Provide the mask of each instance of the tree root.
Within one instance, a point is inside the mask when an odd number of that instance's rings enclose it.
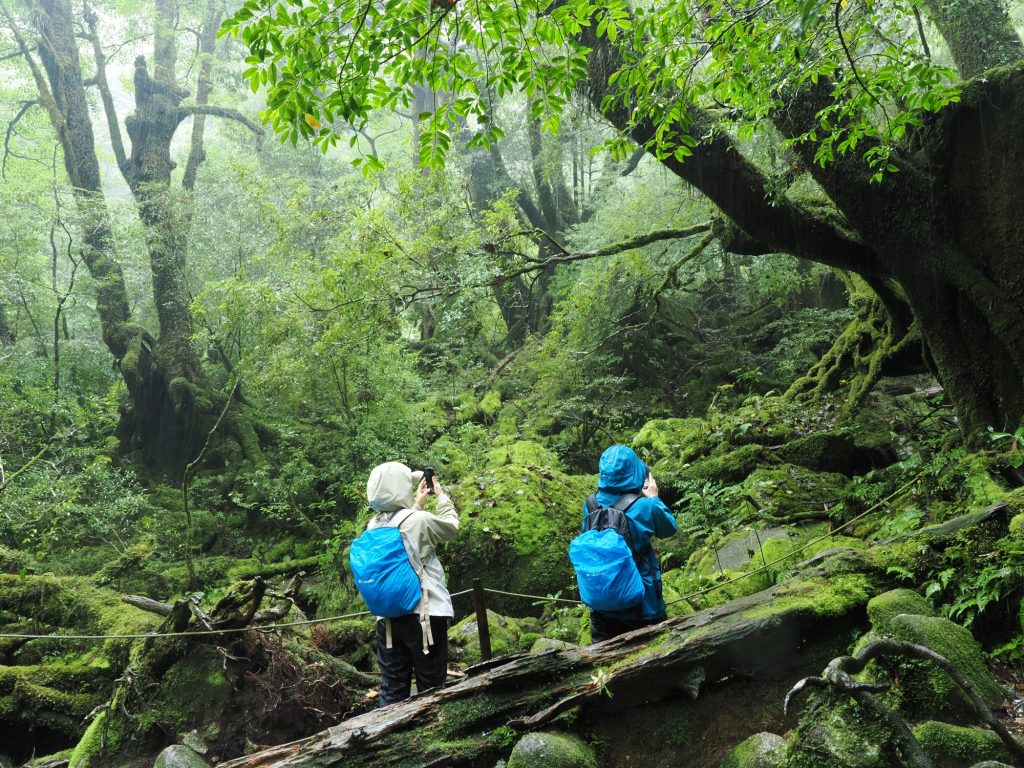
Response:
[[[968,679],[946,658],[924,646],[895,640],[883,639],[869,643],[854,655],[835,658],[830,662],[820,677],[807,677],[798,682],[786,695],[783,711],[788,713],[789,706],[795,696],[809,687],[831,688],[848,694],[889,724],[898,738],[905,757],[913,768],[935,768],[902,716],[883,705],[874,694],[888,690],[888,684],[867,684],[854,680],[851,676],[862,671],[871,660],[884,656],[902,656],[915,659],[930,660],[942,668],[967,696],[977,716],[1000,737],[1014,766],[1024,766],[1024,750],[994,715]]]
[[[785,394],[787,399],[805,402],[817,401],[825,394],[839,389],[849,380],[849,385],[844,409],[848,415],[859,406],[880,378],[885,364],[906,350],[911,344],[920,341],[920,333],[915,323],[903,332],[899,331],[882,301],[863,279],[855,275],[842,275],[855,311],[853,319],[818,362],[803,376],[794,381]]]

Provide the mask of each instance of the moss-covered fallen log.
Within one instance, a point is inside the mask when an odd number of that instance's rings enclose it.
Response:
[[[509,657],[472,668],[464,679],[402,703],[354,717],[315,736],[223,763],[223,768],[299,768],[329,766],[387,765],[391,766],[490,765],[506,754],[519,734],[557,722],[559,727],[582,733],[618,728],[613,749],[629,751],[629,726],[656,710],[662,723],[676,722],[674,734],[659,739],[648,727],[632,729],[635,749],[684,751],[678,742],[680,721],[712,717],[725,705],[744,713],[730,719],[732,731],[718,742],[706,735],[698,748],[696,739],[687,746],[694,765],[712,762],[737,740],[781,722],[784,681],[795,682],[802,669],[816,669],[828,652],[849,642],[848,630],[865,622],[865,602],[881,588],[881,578],[865,562],[862,569],[850,569],[850,560],[836,560],[770,589],[733,602],[625,635],[599,645]],[[759,696],[720,697],[718,691],[732,684],[757,687]],[[676,708],[672,715],[658,709],[666,704]]]

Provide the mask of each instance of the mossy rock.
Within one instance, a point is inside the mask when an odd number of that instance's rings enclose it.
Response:
[[[503,656],[512,653],[529,649],[536,638],[535,634],[528,638],[521,621],[514,618],[501,615],[489,609],[487,613],[490,644],[493,657]],[[455,647],[458,660],[473,664],[482,660],[478,624],[474,613],[459,622],[449,632],[449,641]]]
[[[891,465],[898,457],[892,443],[892,437],[887,423],[881,418],[873,415],[870,410],[862,410],[853,425],[829,431],[815,433],[786,443],[777,449],[777,456],[784,462],[796,464],[815,471],[840,473],[848,476],[861,475],[871,470]]]
[[[181,744],[176,744],[168,747],[161,751],[154,764],[153,768],[209,768],[209,765],[203,757],[188,746]]]
[[[474,578],[480,578],[486,588],[543,597],[560,592],[567,598],[573,577],[567,554],[569,541],[580,532],[584,500],[596,487],[596,478],[567,475],[557,470],[533,466],[509,465],[469,476],[453,489],[452,498],[461,515],[459,538],[444,548],[441,559],[449,573],[449,585],[453,592],[471,587]],[[491,595],[488,604],[501,613],[518,616],[541,613],[534,599]]]
[[[849,699],[837,700],[825,695],[814,695],[805,709],[788,751],[786,768],[893,768],[903,768],[895,748],[893,734],[887,725]]]
[[[1012,540],[1019,542],[1024,542],[1024,513],[1021,513],[1014,516],[1009,523],[1009,535]]]
[[[732,484],[742,481],[761,464],[773,464],[775,460],[767,448],[758,444],[748,444],[734,449],[721,446],[712,454],[689,465],[679,467],[665,477],[669,485],[673,485],[684,482],[689,483],[715,483]]]
[[[507,763],[507,768],[598,768],[598,764],[591,748],[577,737],[558,733],[544,732],[530,733],[521,739],[514,748]]]
[[[1009,756],[997,734],[989,730],[951,725],[943,722],[930,721],[915,727],[913,733],[930,759],[934,762],[936,768],[968,768],[981,761],[1007,761]]]
[[[751,736],[732,749],[720,763],[718,768],[781,768],[785,764],[787,748],[786,741],[779,735],[767,732],[761,732]]]
[[[989,707],[996,707],[1003,701],[1003,693],[986,665],[982,649],[969,631],[946,618],[904,614],[892,616],[884,633],[888,637],[924,646],[945,657],[967,678]],[[959,714],[967,711],[968,700],[949,676],[937,666],[925,661],[901,661],[897,663],[900,682],[901,707],[915,717]]]
[[[676,468],[695,459],[704,453],[710,451],[721,438],[711,434],[708,425],[702,418],[671,418],[649,420],[629,442],[639,455],[645,457],[656,473],[660,470]]]
[[[539,443],[531,441],[517,440],[504,444],[498,445],[487,453],[487,468],[498,468],[510,465],[530,466],[554,468],[560,467],[559,457],[555,453]]]
[[[816,472],[797,465],[786,464],[779,466],[758,468],[744,480],[741,487],[745,496],[753,500],[759,510],[771,518],[784,518],[824,509],[839,502],[843,497],[849,480],[845,475],[827,472]]]
[[[935,616],[935,611],[924,597],[910,589],[894,589],[872,598],[867,605],[868,616],[874,629],[880,632],[888,631],[891,619],[900,614],[905,614],[931,617]]]

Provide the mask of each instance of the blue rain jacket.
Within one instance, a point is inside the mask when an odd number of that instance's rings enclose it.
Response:
[[[634,553],[642,555],[638,567],[644,586],[644,599],[639,605],[620,611],[601,612],[604,616],[621,621],[648,621],[664,617],[666,608],[662,595],[661,571],[656,554],[648,545],[653,537],[664,538],[674,535],[677,527],[673,513],[660,499],[641,496],[625,513],[630,525],[630,535]],[[604,451],[600,459],[597,501],[601,506],[610,506],[626,493],[640,494],[649,469],[632,449],[623,445],[613,445]],[[585,529],[588,512],[584,502],[583,525]]]

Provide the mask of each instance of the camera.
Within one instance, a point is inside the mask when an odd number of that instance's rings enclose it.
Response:
[[[435,471],[432,466],[428,466],[423,469],[423,480],[426,481],[429,495],[434,493],[433,482]]]

